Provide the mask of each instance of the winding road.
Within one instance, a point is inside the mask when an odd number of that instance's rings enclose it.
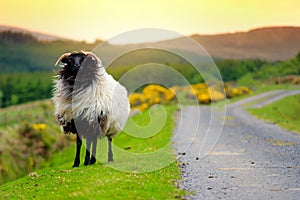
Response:
[[[300,90],[293,91],[287,90],[277,90],[255,96],[230,104],[225,107],[215,106],[216,107],[202,106],[189,106],[185,107],[178,112],[176,128],[174,132],[174,148],[176,149],[182,172],[182,179],[178,183],[181,188],[188,191],[187,199],[282,199],[286,200],[293,199],[300,199],[300,136],[272,124],[267,123],[254,117],[246,112],[244,108],[251,107],[260,107],[284,97],[295,94],[300,94]]]

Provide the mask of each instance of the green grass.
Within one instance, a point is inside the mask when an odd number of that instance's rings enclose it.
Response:
[[[275,84],[273,83],[266,83],[260,82],[259,84],[254,86],[254,88],[252,88],[254,91],[253,95],[254,94],[258,94],[274,90],[278,90],[282,89],[287,90],[295,90],[299,89],[299,85],[294,85],[290,83]]]
[[[295,90],[299,89],[299,85],[287,84],[266,84],[262,82],[259,82],[259,84],[247,86],[248,87],[253,90],[253,92],[252,94],[248,94],[236,97],[226,100],[227,101],[224,103],[230,104],[228,103],[233,103],[243,99],[263,93],[275,90]]]
[[[272,103],[261,108],[254,108],[248,109],[249,112],[254,115],[260,118],[268,121],[272,123],[277,124],[282,127],[294,132],[300,134],[300,120],[299,116],[300,110],[300,95],[293,95]]]
[[[113,140],[114,146],[113,148],[115,161],[111,163],[106,163],[107,155],[107,144],[106,140],[100,140],[97,153],[99,160],[94,166],[81,166],[75,169],[71,168],[75,154],[75,145],[73,145],[62,152],[56,154],[46,163],[44,163],[44,168],[29,176],[24,177],[0,186],[0,199],[101,199],[174,199],[179,198],[185,193],[176,187],[176,182],[180,177],[179,169],[175,160],[172,148],[170,142],[174,125],[174,112],[178,108],[174,105],[165,106],[166,115],[166,122],[159,132],[147,138],[138,138],[135,136],[130,136],[122,132]],[[162,110],[154,109],[137,115],[133,117],[133,121],[143,126],[148,125],[144,122],[151,122],[149,115],[155,115]],[[82,153],[81,160],[83,160],[84,152],[82,147]]]
[[[26,103],[19,105],[12,106],[5,108],[0,108],[0,130],[5,130],[12,127],[17,126],[25,122],[32,123],[46,123],[52,126],[55,125],[56,128],[57,126],[53,119],[53,110],[54,108],[52,102],[49,100],[40,100],[42,101],[37,101]]]
[[[49,169],[39,171],[31,177],[26,177],[1,186],[0,195],[0,199],[174,199],[180,195],[180,191],[175,187],[174,183],[177,177],[178,171],[177,167],[173,162],[170,166],[159,171],[148,173],[139,174],[131,173],[126,173],[114,170],[108,167],[101,165],[97,165],[72,169]]]

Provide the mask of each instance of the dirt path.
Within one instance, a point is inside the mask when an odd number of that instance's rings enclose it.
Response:
[[[177,128],[174,133],[174,146],[177,152],[183,173],[183,180],[179,182],[182,188],[194,193],[186,198],[188,199],[299,199],[300,195],[300,136],[285,130],[275,125],[269,124],[257,119],[246,112],[244,107],[258,107],[292,94],[300,93],[300,90],[296,91],[291,91],[279,90],[266,93],[237,102],[221,109],[204,106],[198,107],[189,106],[184,108],[178,113]]]

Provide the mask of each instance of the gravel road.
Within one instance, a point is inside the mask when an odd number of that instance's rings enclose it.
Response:
[[[299,94],[300,90],[294,91],[278,90],[251,97],[229,105],[226,108],[202,106],[189,106],[185,107],[178,113],[177,124],[174,134],[174,147],[177,151],[178,159],[181,164],[182,175],[183,179],[179,183],[180,187],[190,192],[186,199],[282,199],[286,200],[291,199],[300,199],[300,136],[285,130],[275,125],[264,122],[252,116],[245,111],[245,107],[259,107],[289,95],[295,94]]]

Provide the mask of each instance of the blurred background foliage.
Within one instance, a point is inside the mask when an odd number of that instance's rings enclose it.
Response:
[[[102,41],[95,41],[95,43],[78,42],[69,40],[45,41],[39,41],[29,34],[19,33],[7,31],[2,31],[0,35],[0,107],[6,107],[8,106],[41,99],[46,99],[52,97],[52,78],[55,73],[54,63],[61,53],[77,50],[92,50]],[[256,59],[239,60],[235,60],[214,58],[216,64],[224,81],[229,82],[236,82],[241,86],[253,87],[263,81],[268,81],[276,83],[289,82],[295,84],[299,83],[300,67],[300,52],[295,57],[285,61],[270,62]],[[171,67],[186,78],[190,84],[197,84],[203,82],[203,78],[192,65],[178,56],[164,51],[147,49],[143,51],[135,51],[121,57],[109,66],[107,70],[117,79],[134,67],[151,61],[153,63],[157,62]],[[144,79],[151,78],[151,76],[160,76],[164,80],[164,74],[160,73],[147,73],[142,75],[138,74],[135,76]],[[178,85],[183,84],[179,81]]]

